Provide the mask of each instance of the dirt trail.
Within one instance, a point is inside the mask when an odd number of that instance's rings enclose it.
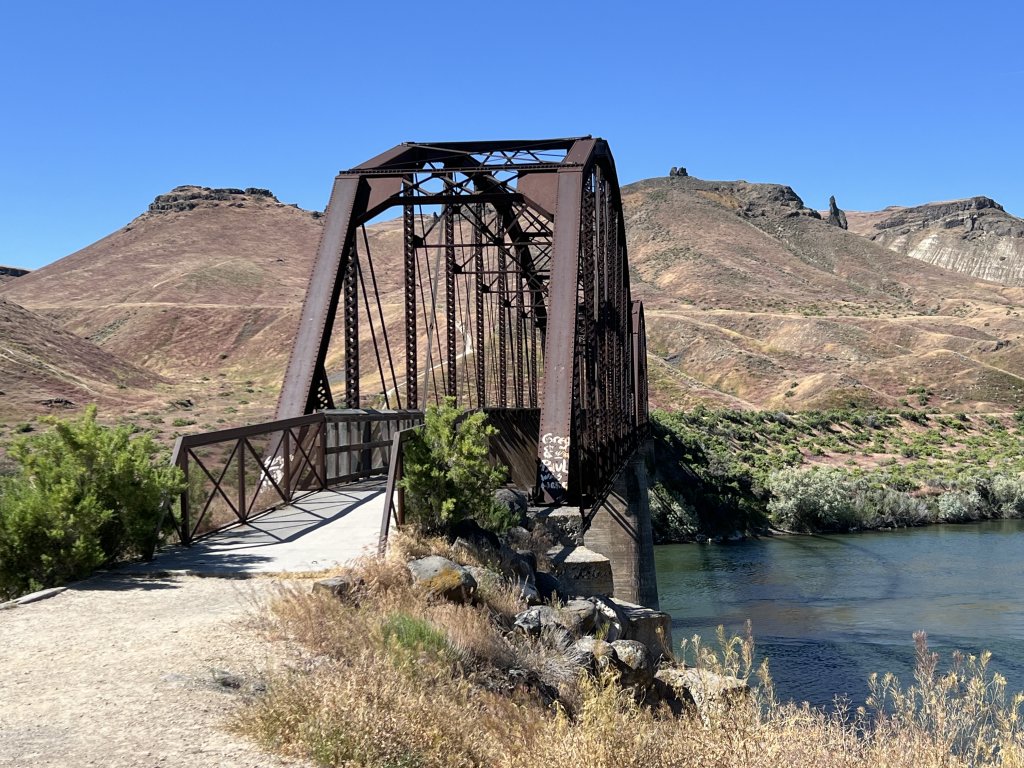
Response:
[[[0,611],[0,766],[177,768],[297,766],[303,763],[280,761],[260,751],[250,742],[224,728],[227,720],[243,699],[261,686],[256,670],[265,669],[273,649],[252,627],[252,607],[277,583],[270,579],[231,580],[189,577],[150,579],[106,575],[90,579],[46,600]]]

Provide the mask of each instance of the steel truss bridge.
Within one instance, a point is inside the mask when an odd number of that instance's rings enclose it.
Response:
[[[382,535],[386,535],[401,441],[395,436],[419,422],[427,405],[451,397],[462,407],[484,410],[500,432],[491,444],[494,457],[510,467],[511,480],[541,504],[572,505],[587,513],[602,502],[619,470],[632,458],[649,431],[644,307],[632,298],[620,190],[608,142],[596,137],[539,140],[402,144],[336,177],[274,423],[180,438],[173,458],[189,477],[179,527],[183,543],[217,526],[216,515],[240,521],[309,491],[375,475],[389,474]]]
[[[613,158],[606,140],[583,137],[542,140],[402,144],[336,177],[277,416],[287,418],[326,409],[367,407],[415,411],[450,396],[464,407],[486,410],[505,436],[495,450],[512,465],[514,478],[548,502],[590,506],[646,433],[648,416],[644,316],[641,302],[632,300],[621,201]],[[367,226],[396,209],[401,215],[401,262],[375,251]],[[388,280],[400,279],[400,306],[384,305],[380,288],[384,270]],[[336,389],[328,364],[334,354],[342,360],[344,374]]]

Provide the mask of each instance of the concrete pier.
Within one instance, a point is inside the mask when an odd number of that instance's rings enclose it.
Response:
[[[650,450],[644,445],[618,473],[606,498],[596,510],[583,539],[587,547],[609,558],[611,562],[614,593],[615,598],[657,609],[659,605],[648,492],[647,459]]]

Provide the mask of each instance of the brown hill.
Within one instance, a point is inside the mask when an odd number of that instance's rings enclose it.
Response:
[[[0,266],[0,285],[4,284],[3,283],[28,274],[29,271],[24,269],[5,266]]]
[[[292,334],[296,309],[301,303],[320,230],[314,214],[283,204],[265,190],[214,190],[198,187],[180,187],[155,199],[149,210],[122,229],[73,254],[3,286],[4,295],[57,321],[60,325],[149,370],[178,379],[243,369],[247,378],[276,380]]]
[[[0,297],[0,419],[17,421],[42,411],[97,403],[116,412],[165,399],[155,391],[161,383],[160,377],[127,363],[92,343],[59,327],[49,320]]]
[[[851,402],[897,406],[910,389],[932,389],[931,403],[955,408],[1004,409],[1024,403],[1024,326],[1018,313],[1024,294],[901,256],[854,233],[827,224],[788,187],[742,182],[709,182],[686,176],[645,180],[622,190],[635,291],[647,304],[654,402],[663,405],[687,405],[703,400],[779,408],[820,407]]]
[[[1024,290],[1003,287],[923,263],[826,223],[786,186],[675,177],[645,180],[622,189],[635,293],[647,303],[652,399],[659,406],[687,406],[699,402],[793,409],[859,402],[896,406],[909,395],[949,409],[1007,410],[1024,405]],[[239,423],[266,418],[272,413],[321,229],[319,215],[282,204],[265,190],[218,190],[182,186],[156,199],[149,211],[119,231],[81,251],[0,288],[0,292],[128,360],[175,381],[175,398],[194,401],[191,421]],[[397,325],[400,321],[398,269],[387,269],[388,257],[400,264],[401,225],[393,220],[369,228],[386,315]]]
[[[1024,221],[1006,212],[1001,205],[986,197],[976,197],[968,199],[933,203],[914,207],[892,207],[876,212],[847,212],[850,230],[862,235],[896,252],[931,264],[1007,285],[1024,286]]]

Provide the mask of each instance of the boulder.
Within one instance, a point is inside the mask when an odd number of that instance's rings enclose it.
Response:
[[[484,563],[498,559],[502,547],[500,540],[494,533],[486,530],[473,520],[462,520],[455,524],[449,532],[449,539],[454,547],[462,549],[467,552],[480,562]]]
[[[636,687],[645,690],[653,684],[655,670],[655,665],[647,648],[644,644],[634,640],[617,640],[611,644],[623,668],[620,679],[622,686]]]
[[[558,611],[550,606],[536,605],[517,615],[514,621],[515,628],[527,635],[545,639],[551,646],[563,649],[570,647],[573,642],[573,637],[570,631],[566,628]]]
[[[514,622],[515,627],[526,634],[533,636],[539,636],[544,629],[549,629],[555,626],[565,628],[563,621],[556,609],[545,605],[538,605],[529,608],[516,616]]]
[[[624,638],[629,625],[628,617],[614,600],[603,595],[593,595],[588,600],[594,605],[597,612],[597,617],[595,627],[596,631],[601,634],[610,642]]]
[[[534,606],[543,604],[544,600],[536,584],[532,579],[517,581],[515,585],[519,598],[523,600],[529,605]]]
[[[749,686],[743,680],[730,676],[721,675],[708,670],[672,665],[662,665],[654,675],[656,688],[660,696],[677,712],[684,708],[692,706],[706,723],[712,715],[720,712],[737,700],[746,697],[750,692]]]
[[[502,575],[493,569],[476,566],[463,566],[470,574],[477,584],[478,590],[495,590],[499,589],[504,585],[505,581]]]
[[[514,550],[508,547],[503,547],[500,552],[500,560],[502,571],[516,587],[520,596],[530,604],[540,604],[542,600],[535,578],[536,566],[536,558],[532,552]]]
[[[525,521],[528,504],[526,496],[513,488],[505,488],[499,488],[494,494],[494,501],[503,508],[509,511],[515,519],[521,523]]]
[[[576,635],[586,635],[592,633],[598,626],[599,613],[596,604],[590,600],[580,599],[574,599],[567,602],[560,611],[564,625]]]
[[[415,584],[432,596],[439,597],[455,602],[468,602],[472,600],[477,588],[477,584],[474,578],[466,568],[444,557],[434,555],[409,562],[407,566]]]
[[[622,636],[623,639],[635,640],[645,644],[653,660],[673,659],[671,625],[671,617],[667,613],[614,598],[605,598],[625,620]]]
[[[588,670],[592,675],[598,675],[610,668],[619,671],[619,663],[614,646],[604,640],[591,636],[584,636],[575,642],[569,650],[578,664]]]
[[[344,601],[349,599],[352,595],[357,587],[361,585],[361,580],[354,580],[350,577],[345,575],[342,575],[316,581],[313,585],[313,593],[324,593],[338,598]]]
[[[529,548],[531,540],[531,532],[522,526],[514,526],[503,533],[503,539],[510,548],[518,550]]]
[[[562,588],[560,583],[556,577],[546,572],[541,571],[537,571],[535,577],[536,588],[542,601],[549,602],[553,600],[564,601],[567,597]]]

